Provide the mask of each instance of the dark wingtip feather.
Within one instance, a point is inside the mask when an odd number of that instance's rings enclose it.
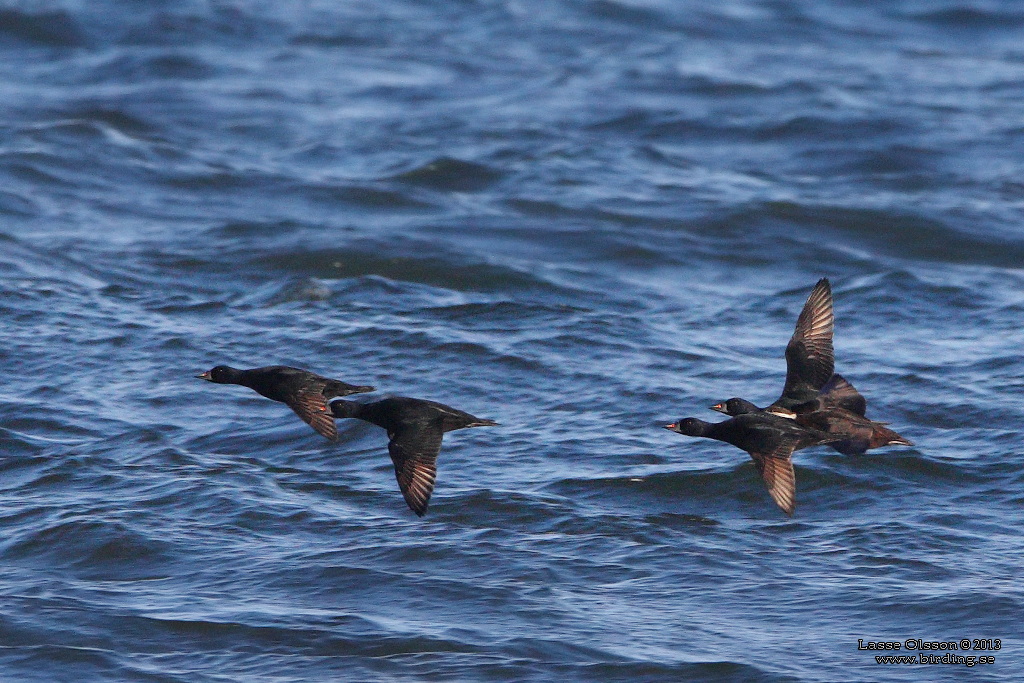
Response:
[[[781,493],[777,498],[775,492],[769,491],[770,494],[780,509],[781,509],[790,517],[794,514],[795,508],[795,496],[787,499]]]
[[[434,481],[432,480],[425,486],[418,483],[415,485],[411,482],[404,486],[400,484],[400,488],[408,506],[418,517],[423,517],[427,510],[434,486]]]
[[[323,421],[323,418],[319,416],[312,422],[310,424],[317,433],[333,442],[337,442],[340,438],[333,420],[333,416],[328,415],[326,416],[330,421],[329,425]]]
[[[831,315],[833,307],[833,302],[831,288],[827,279],[822,279],[813,289],[805,303],[808,319],[808,326],[822,327],[826,322],[823,318],[827,315]],[[826,321],[831,328],[831,320]]]
[[[771,496],[778,506],[781,509],[790,517],[794,514],[796,501],[795,500],[795,489],[776,488],[768,490]]]
[[[796,493],[796,484],[795,473],[790,456],[794,447],[795,443],[780,443],[772,453],[751,453],[752,456],[773,500],[787,515],[792,516],[795,509]]]
[[[440,449],[442,432],[438,429],[425,429],[425,430],[399,432],[389,443],[389,449],[395,468],[396,477],[403,496],[409,508],[422,518],[425,513],[435,487],[436,477],[436,457]]]
[[[832,340],[834,329],[834,310],[831,290],[827,280],[823,278],[814,288],[805,303],[797,320],[794,332],[786,348],[787,370],[787,377],[783,392],[783,398],[789,397],[793,392],[800,393],[805,384],[816,390],[820,390],[834,374],[834,353]]]
[[[286,404],[318,433],[333,442],[339,438],[333,414],[326,404],[324,396],[320,393],[309,391],[300,391]]]

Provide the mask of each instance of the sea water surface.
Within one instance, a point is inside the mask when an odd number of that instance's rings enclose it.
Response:
[[[1019,3],[975,0],[835,1],[479,0],[39,2],[0,6],[0,679],[13,682],[484,681],[648,682],[1017,681],[1024,666],[1024,330],[1024,8]],[[772,503],[748,456],[727,444],[682,437],[660,427],[685,415],[718,420],[709,405],[737,394],[763,405],[777,398],[785,375],[784,348],[807,294],[821,276],[834,284],[836,368],[868,398],[869,414],[917,443],[850,458],[820,447],[796,453],[797,513],[789,519]],[[422,520],[407,509],[397,488],[382,429],[342,420],[338,444],[323,440],[286,408],[244,388],[204,384],[193,376],[217,364],[298,366],[392,394],[434,399],[502,424],[446,435],[432,505]],[[858,640],[907,642],[992,639],[994,664],[879,664]]]

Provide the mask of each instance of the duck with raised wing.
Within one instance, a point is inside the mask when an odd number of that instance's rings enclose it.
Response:
[[[794,410],[786,409],[773,405],[763,409],[744,399],[735,397],[711,406],[711,409],[731,416],[755,412],[768,412],[791,419],[795,417],[795,408],[799,406],[806,411],[812,410],[811,406],[817,406],[821,409],[828,407],[838,407],[862,416],[866,413],[866,400],[842,375],[834,374],[830,380],[822,387],[816,398],[810,401],[794,406]]]
[[[787,410],[815,399],[834,373],[834,354],[833,347],[834,313],[831,287],[828,278],[822,278],[816,284],[809,296],[798,318],[794,332],[786,346],[787,376],[781,396],[765,410],[776,408]],[[751,402],[744,402],[756,408]]]
[[[913,443],[887,427],[886,423],[873,421],[865,417],[866,401],[853,386],[840,375],[834,375],[815,399],[795,406],[790,410],[774,407],[770,407],[763,410],[746,400],[735,397],[715,405],[711,409],[733,416],[763,412],[794,420],[803,427],[824,432],[843,438],[827,445],[844,455],[859,455],[870,449],[891,445],[914,445]]]

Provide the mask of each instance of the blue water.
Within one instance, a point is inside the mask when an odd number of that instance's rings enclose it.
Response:
[[[942,0],[885,3],[800,1],[510,0],[331,2],[67,2],[6,3],[0,10],[0,460],[0,680],[23,682],[449,681],[724,682],[1018,681],[1024,655],[1024,403],[1024,9],[1018,3]],[[766,405],[778,396],[786,371],[782,353],[807,294],[820,276],[835,288],[837,369],[868,398],[868,413],[918,444],[850,458],[820,447],[796,453],[797,511],[790,520],[773,504],[747,455],[720,442],[684,438],[659,427],[685,415],[716,419],[707,406],[736,394]],[[337,445],[318,436],[284,407],[243,388],[208,385],[192,376],[216,364],[295,365],[388,393],[438,400],[502,425],[446,435],[432,506],[419,520],[398,493],[382,429],[342,420]],[[1000,639],[992,665],[880,665],[857,642]]]

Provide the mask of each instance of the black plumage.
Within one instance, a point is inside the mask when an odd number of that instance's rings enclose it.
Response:
[[[873,421],[865,417],[866,401],[853,386],[840,375],[834,375],[815,399],[795,406],[790,410],[771,407],[763,410],[743,399],[733,398],[713,406],[713,409],[731,416],[759,413],[773,414],[794,420],[799,426],[824,432],[842,438],[829,444],[831,448],[846,455],[863,454],[866,450],[889,445],[913,445],[913,443],[886,427],[885,423]]]
[[[796,408],[806,412],[835,407],[863,416],[866,410],[866,399],[842,376],[835,374],[822,388],[814,399],[800,404],[795,404],[792,409],[786,409],[773,405],[763,409],[744,399],[735,397],[711,406],[713,410],[732,416],[751,413],[768,412],[784,417],[794,418]]]
[[[437,402],[405,397],[394,397],[362,404],[349,401],[334,401],[329,405],[334,417],[360,419],[384,428],[388,432],[390,456],[393,462],[398,483],[408,505],[419,517],[424,515],[434,488],[436,476],[436,463],[444,433],[469,427],[496,426],[497,422],[480,418]]]
[[[843,439],[829,445],[844,455],[860,455],[868,450],[889,445],[899,445],[914,446],[912,442],[890,429],[881,422],[876,422],[856,413],[836,405],[823,404],[819,401],[811,401],[804,405],[795,407],[795,421],[800,425],[807,428],[824,431]]]
[[[305,370],[286,366],[271,366],[245,370],[219,365],[196,377],[219,384],[234,384],[251,388],[264,397],[287,404],[297,414],[316,431],[328,439],[337,440],[338,434],[333,417],[327,406],[327,401],[333,398],[374,391],[374,387],[353,385],[337,380],[326,378]]]
[[[781,396],[767,408],[762,409],[743,399],[729,399],[743,405],[743,410],[751,412],[766,411],[791,412],[794,407],[815,399],[834,375],[834,352],[833,347],[834,315],[833,302],[830,284],[827,278],[821,278],[814,287],[799,316],[792,336],[786,347],[787,375]],[[723,402],[712,408],[733,415],[741,413],[728,413]]]
[[[803,428],[792,420],[762,412],[743,413],[721,423],[710,423],[694,418],[686,418],[665,427],[670,430],[689,436],[709,438],[729,443],[747,452],[755,463],[773,499],[788,515],[792,515],[795,508],[795,476],[791,458],[793,451],[833,441],[838,438],[817,430]]]
[[[834,357],[833,342],[834,320],[833,300],[830,284],[827,278],[822,278],[816,284],[808,298],[798,318],[794,332],[786,347],[787,374],[782,394],[769,408],[777,407],[788,409],[814,399],[834,374]]]
[[[794,412],[798,407],[805,412],[829,408],[840,408],[861,416],[866,415],[866,400],[842,375],[834,374],[830,379],[821,389],[817,397],[804,403],[793,407]]]
[[[733,417],[745,414],[757,414],[764,413],[765,410],[746,400],[738,397],[734,397],[711,406],[711,409]]]

